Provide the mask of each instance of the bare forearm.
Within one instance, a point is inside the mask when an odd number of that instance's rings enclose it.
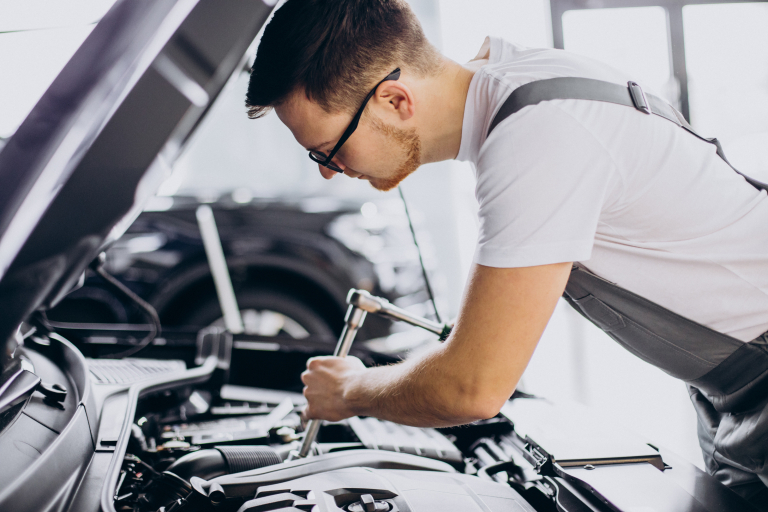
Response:
[[[456,364],[450,351],[446,346],[440,346],[395,365],[373,368],[357,374],[348,384],[343,395],[350,408],[357,415],[373,416],[403,424],[425,427],[438,427],[464,424],[495,415],[499,408],[494,409],[496,400],[491,393],[483,393],[482,384],[472,377],[467,368],[461,368]]]
[[[305,417],[337,421],[355,415],[368,415],[416,426],[445,426],[461,424],[494,416],[514,390],[565,286],[571,267],[569,262],[536,267],[499,269],[476,265],[472,273],[460,316],[449,339],[442,345],[394,366],[368,369],[357,358],[320,357],[311,359],[302,377],[308,402]]]

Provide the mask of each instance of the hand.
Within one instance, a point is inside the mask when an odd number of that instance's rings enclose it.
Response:
[[[304,384],[303,394],[307,398],[308,404],[302,414],[303,420],[312,419],[322,419],[332,421],[338,421],[356,415],[349,403],[345,399],[345,393],[353,378],[366,371],[364,364],[358,358],[351,356],[344,358],[328,356],[310,358],[307,363],[307,370],[302,373],[301,379]]]

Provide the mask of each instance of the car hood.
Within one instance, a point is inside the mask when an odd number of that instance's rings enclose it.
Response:
[[[49,307],[73,287],[91,261],[129,226],[148,198],[152,196],[189,137],[232,74],[243,67],[245,53],[272,11],[275,0],[154,0],[150,2],[119,0],[92,31],[15,133],[0,151],[0,316],[0,364],[12,350],[14,334],[21,322],[37,309]]]

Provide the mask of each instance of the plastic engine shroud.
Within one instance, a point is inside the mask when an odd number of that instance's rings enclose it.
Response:
[[[509,512],[535,512],[515,490],[508,486],[464,474],[422,471],[373,469],[356,467],[326,472],[260,488],[254,499],[246,501],[237,512],[256,512],[272,510],[293,511],[310,510],[328,512],[472,512],[504,511]]]

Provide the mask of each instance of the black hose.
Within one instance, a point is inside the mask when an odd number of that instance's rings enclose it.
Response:
[[[224,456],[230,473],[237,473],[250,470],[277,464],[282,462],[282,458],[272,449],[268,447],[256,446],[228,446],[217,446],[216,449]]]
[[[225,445],[209,449],[193,452],[183,456],[165,470],[187,481],[193,476],[208,480],[226,474],[237,473],[277,464],[283,461],[280,455],[273,449],[266,446],[253,445],[231,446]]]
[[[145,301],[117,279],[105,271],[102,265],[98,264],[93,266],[94,271],[106,281],[106,282],[140,307],[150,321],[149,326],[150,330],[146,337],[141,340],[137,345],[124,351],[105,355],[103,358],[116,359],[120,359],[134,355],[149,345],[161,331],[161,323],[158,314],[154,307]]]
[[[205,449],[186,454],[178,459],[165,470],[166,473],[171,473],[187,481],[194,477],[202,478],[206,480],[220,476],[228,473],[226,461],[223,456],[218,450],[212,449]]]

